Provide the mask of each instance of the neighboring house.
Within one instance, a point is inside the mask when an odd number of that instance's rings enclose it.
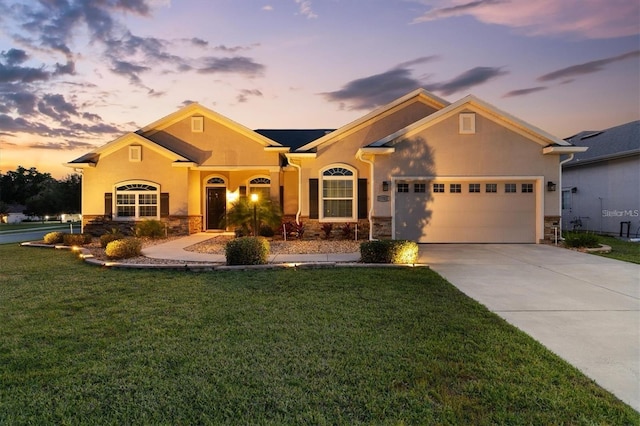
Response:
[[[8,204],[7,214],[2,216],[3,223],[12,223],[10,224],[20,223],[28,218],[28,216],[24,214],[25,209],[26,211],[26,206],[18,204]]]
[[[256,192],[280,204],[286,220],[302,222],[306,229],[305,235],[319,234],[323,223],[358,225],[359,233],[370,238],[404,238],[424,242],[457,242],[536,243],[551,236],[560,219],[560,192],[548,191],[560,182],[560,155],[584,151],[472,96],[450,103],[422,89],[418,89],[336,130],[251,130],[198,104],[191,104],[133,133],[129,133],[66,165],[83,171],[82,215],[84,227],[99,226],[102,222],[119,223],[151,218],[163,220],[176,232],[189,233],[225,228],[224,214],[238,198]]]
[[[563,163],[562,192],[562,220],[564,230],[577,229],[588,230],[615,235],[622,234],[637,237],[640,231],[640,120],[599,131],[584,131],[567,139],[571,144],[588,147],[588,151],[575,154],[572,160]]]

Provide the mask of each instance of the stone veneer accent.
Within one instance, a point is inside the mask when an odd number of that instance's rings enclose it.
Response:
[[[560,230],[560,224],[561,216],[544,216],[544,223],[543,240],[540,242],[554,242],[555,235],[554,228],[558,228],[558,240],[562,236],[559,234]]]
[[[100,215],[83,215],[82,222],[83,232],[89,233],[95,236],[99,236],[111,232],[116,229],[125,235],[133,235],[136,222],[130,221],[115,221],[108,217]],[[160,219],[167,227],[168,235],[188,235],[202,231],[202,216],[168,216]]]

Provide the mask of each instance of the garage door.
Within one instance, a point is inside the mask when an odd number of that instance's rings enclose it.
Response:
[[[536,243],[536,189],[535,180],[489,181],[449,180],[442,182],[435,180],[412,180],[410,181],[397,181],[395,186],[395,239],[407,239],[420,242],[441,243]]]

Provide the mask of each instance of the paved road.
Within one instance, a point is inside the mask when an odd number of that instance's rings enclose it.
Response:
[[[420,259],[458,288],[537,340],[635,409],[640,411],[640,265],[620,261],[546,245],[448,244],[432,244],[420,246]]]
[[[70,232],[70,228],[69,224],[52,224],[52,226],[28,228],[18,230],[4,231],[0,231],[0,244],[15,243],[41,240],[45,234],[57,230]],[[79,224],[74,224],[73,228],[73,232],[76,233],[80,232]]]

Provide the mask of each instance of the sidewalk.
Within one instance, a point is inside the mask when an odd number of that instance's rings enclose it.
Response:
[[[204,262],[226,264],[226,257],[222,255],[210,254],[193,252],[184,250],[185,248],[202,242],[221,234],[206,233],[202,232],[173,240],[169,242],[152,246],[142,250],[142,254],[150,258],[159,259],[175,260],[187,262]],[[303,254],[270,254],[268,258],[269,263],[352,263],[360,261],[360,252],[352,253]]]

